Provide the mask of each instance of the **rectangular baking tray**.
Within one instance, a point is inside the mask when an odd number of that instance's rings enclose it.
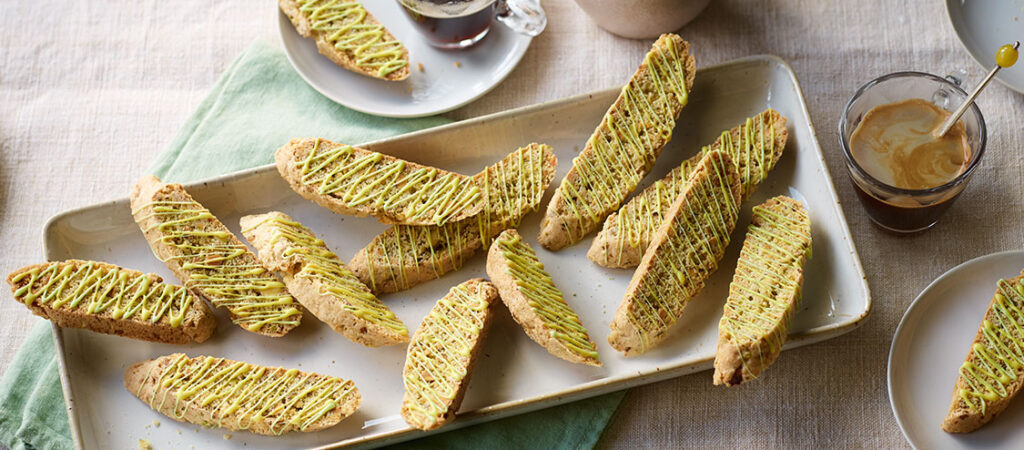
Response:
[[[781,160],[753,197],[745,203],[728,252],[703,291],[691,302],[670,339],[644,356],[626,359],[606,343],[609,324],[633,271],[599,268],[584,257],[591,238],[554,254],[535,243],[541,212],[531,213],[520,228],[597,343],[604,368],[582,367],[558,360],[530,340],[501,306],[457,419],[441,432],[708,369],[713,364],[719,320],[752,206],[778,194],[794,194],[806,203],[812,220],[813,258],[807,266],[803,298],[785,348],[811,344],[846,333],[861,324],[870,311],[871,301],[863,271],[796,79],[789,65],[775,56],[754,56],[698,70],[689,105],[683,110],[671,140],[642,187],[660,178],[723,131],[770,106],[789,118],[790,139]],[[405,346],[372,349],[350,342],[308,314],[292,333],[278,340],[249,333],[231,324],[222,311],[218,311],[219,325],[212,339],[190,347],[155,344],[71,329],[53,329],[73,439],[78,448],[133,448],[144,438],[157,447],[238,448],[261,449],[383,445],[426,435],[411,429],[398,416],[403,392],[401,376]],[[292,367],[353,379],[364,399],[358,411],[336,427],[320,432],[268,437],[178,423],[153,411],[123,387],[123,372],[130,363],[175,352],[223,357],[272,366]],[[559,160],[557,177],[546,195],[545,203],[620,90],[611,89],[513,110],[365,144],[373,150],[471,175],[526,143],[541,142],[552,145]],[[386,227],[372,219],[338,216],[293,194],[272,165],[187,184],[188,191],[238,234],[240,216],[280,209],[311,228],[346,260]],[[173,284],[177,279],[152,254],[132,218],[127,198],[61,213],[48,222],[42,235],[47,260],[75,258],[105,261],[139,270],[154,272]],[[404,292],[383,296],[384,300],[412,330],[451,286],[472,277],[486,276],[481,252],[461,270]]]

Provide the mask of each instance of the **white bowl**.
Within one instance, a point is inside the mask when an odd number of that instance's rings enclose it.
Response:
[[[676,31],[691,21],[709,4],[711,0],[574,0],[602,29],[622,37],[636,39],[654,38],[664,33]]]

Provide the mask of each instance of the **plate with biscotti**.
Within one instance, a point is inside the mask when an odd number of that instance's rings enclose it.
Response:
[[[700,51],[673,34],[660,37],[623,86],[367,143],[335,143],[330,136],[297,136],[289,142],[267,143],[276,164],[182,185],[146,175],[125,191],[129,197],[60,214],[49,221],[44,232],[45,262],[9,275],[15,298],[52,321],[73,436],[79,448],[128,448],[142,438],[158,446],[275,448],[373,446],[402,441],[699,371],[713,389],[758,382],[785,349],[830,339],[858,327],[870,312],[871,296],[795,76],[786,63],[773,56],[756,56],[696,69]]]
[[[908,441],[916,448],[941,449],[1014,449],[1024,447],[1024,430],[1020,425],[1024,419],[1024,404],[1015,398],[1024,384],[1024,324],[1020,319],[1024,306],[1024,251],[1012,250],[982,256],[960,264],[937,278],[922,291],[907,310],[894,335],[888,362],[888,386],[891,405],[898,423]]]
[[[494,19],[482,40],[466,49],[443,49],[432,46],[418,28],[425,26],[414,21],[412,12],[394,0],[378,1],[281,0],[277,2],[278,25],[282,46],[290,63],[307,83],[327,98],[354,110],[379,116],[405,118],[429,116],[449,111],[474,101],[501,83],[519,63],[532,41],[532,37],[518,33]],[[457,20],[471,20],[494,9],[488,5],[484,10]],[[482,26],[491,23],[488,16]]]

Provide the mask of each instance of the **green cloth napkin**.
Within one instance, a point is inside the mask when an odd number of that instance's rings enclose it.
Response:
[[[186,182],[271,163],[274,149],[293,137],[320,136],[343,142],[365,142],[447,123],[447,119],[439,117],[405,120],[382,118],[355,112],[332,102],[308,86],[292,68],[280,50],[264,41],[257,41],[235,60],[165,151],[161,153],[149,171],[168,181]],[[72,445],[49,323],[41,320],[33,329],[0,382],[0,442],[13,450],[30,449],[69,449]],[[450,433],[438,434],[396,446],[400,448],[592,448],[624,396],[623,391],[466,428]]]

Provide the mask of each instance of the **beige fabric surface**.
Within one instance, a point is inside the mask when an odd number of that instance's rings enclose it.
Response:
[[[679,34],[692,42],[699,67],[751,54],[772,53],[790,62],[799,78],[874,293],[874,311],[863,327],[841,338],[787,352],[759,382],[732,389],[711,386],[710,371],[634,389],[601,442],[608,448],[654,447],[743,448],[838,447],[892,448],[906,446],[889,408],[885,376],[886,358],[893,331],[910,301],[934,277],[969,258],[1022,245],[1022,132],[1019,123],[1024,111],[1024,97],[994,82],[979,100],[990,130],[988,153],[973,183],[938,227],[916,238],[895,238],[871,227],[847,182],[835,131],[842,105],[860,84],[880,74],[911,69],[943,74],[958,66],[970,69],[972,83],[983,75],[952,34],[942,2],[767,0],[759,1],[717,1]],[[45,219],[61,211],[127,195],[128,186],[170,139],[232,59],[256,37],[278,42],[273,2],[119,0],[102,2],[0,0],[0,153],[0,274],[41,259],[40,234]],[[600,30],[570,0],[546,0],[550,23],[509,78],[489,95],[448,115],[460,119],[622,84],[651,43],[620,39]],[[6,293],[0,301],[0,373],[4,370],[35,319]]]

